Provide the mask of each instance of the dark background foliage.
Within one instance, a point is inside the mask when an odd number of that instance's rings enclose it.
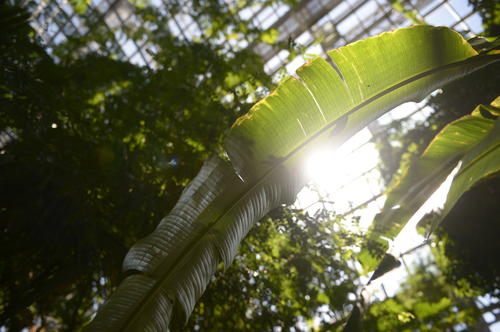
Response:
[[[150,233],[161,218],[168,213],[189,180],[194,176],[209,153],[214,152],[225,130],[234,119],[247,111],[250,105],[246,100],[251,92],[243,89],[233,93],[235,85],[225,79],[230,74],[251,89],[271,85],[257,57],[249,50],[242,51],[229,58],[209,43],[182,42],[167,34],[155,36],[164,47],[155,57],[161,65],[157,70],[142,68],[97,54],[89,54],[81,59],[67,56],[60,50],[61,60],[55,62],[37,42],[35,34],[27,24],[24,12],[4,4],[1,9],[0,84],[2,145],[0,159],[0,211],[2,259],[0,265],[2,322],[15,330],[30,325],[34,316],[49,316],[62,323],[63,329],[72,330],[86,322],[94,310],[94,302],[107,296],[120,279],[121,262],[128,248],[140,238]],[[229,92],[235,95],[230,102],[221,99]],[[224,13],[214,12],[225,18]]]
[[[455,207],[445,218],[439,231],[439,235],[444,239],[444,251],[446,255],[452,262],[447,272],[448,279],[452,282],[456,282],[463,278],[467,279],[473,286],[495,297],[500,297],[500,267],[496,259],[500,253],[500,244],[498,240],[500,236],[500,226],[497,219],[500,214],[500,207],[498,203],[498,197],[500,197],[500,180],[498,176],[481,183],[462,196]]]
[[[96,53],[80,54],[81,47],[91,40],[106,47],[110,32],[100,30],[99,16],[86,13],[90,33],[55,48],[51,57],[26,21],[28,16],[24,10],[3,3],[0,8],[0,207],[0,325],[15,331],[35,325],[48,329],[78,330],[90,320],[97,307],[121,280],[121,263],[128,248],[140,238],[148,234],[175,203],[182,189],[196,173],[207,156],[216,151],[224,132],[235,119],[248,110],[253,101],[273,86],[259,58],[248,49],[227,55],[221,46],[207,41],[189,42],[178,40],[166,31],[160,13],[147,7],[138,12],[143,19],[159,23],[147,37],[163,47],[154,54],[158,69],[140,67],[113,59],[113,50],[105,47]],[[185,331],[267,331],[277,327],[287,331],[320,318],[320,330],[337,330],[346,321],[360,288],[353,249],[361,240],[361,234],[354,231],[357,219],[350,220],[351,229],[333,212],[321,211],[313,217],[297,210],[279,209],[258,224],[244,242],[235,262],[222,275],[222,267],[195,309]],[[397,297],[378,303],[366,314],[366,325],[374,330],[397,330],[421,328],[420,322],[442,326],[455,312],[451,305],[421,321],[414,319],[418,311],[408,298],[414,298],[423,285],[431,284],[424,293],[444,294],[457,291],[453,284],[463,279],[489,282],[470,282],[483,293],[498,293],[498,270],[492,268],[499,247],[486,247],[481,239],[494,237],[492,214],[479,204],[474,211],[460,203],[468,212],[454,211],[444,224],[446,255],[457,262],[445,277],[423,273],[410,281]],[[499,79],[488,69],[446,88],[430,102],[437,110],[432,118],[410,130],[396,126],[389,137],[379,141],[385,180],[389,183],[400,168],[411,161],[446,123],[470,112],[478,103],[489,103],[498,93]],[[262,32],[251,28],[215,1],[194,1],[193,10],[212,21],[214,37],[232,27],[238,32],[258,36]],[[485,1],[479,4],[491,34],[495,34],[496,4]],[[498,180],[480,194],[463,199],[469,203],[498,197]],[[473,309],[464,319],[475,323],[478,311]],[[428,297],[429,306],[435,309],[439,299]],[[396,317],[402,312],[408,312],[402,319]]]

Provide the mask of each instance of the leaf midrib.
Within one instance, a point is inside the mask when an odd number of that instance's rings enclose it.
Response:
[[[177,259],[172,264],[172,268],[162,277],[146,295],[134,309],[124,322],[122,330],[126,330],[129,324],[134,321],[137,314],[141,311],[143,306],[157,290],[163,281],[168,278],[171,273],[182,260],[210,230],[216,223],[236,207],[238,203],[251,193],[273,173],[307,145],[333,127],[339,121],[373,102],[398,89],[418,80],[434,74],[454,67],[458,67],[469,62],[479,61],[484,58],[491,58],[492,60],[473,70],[477,70],[494,62],[500,60],[500,55],[484,55],[480,54],[471,57],[464,60],[444,65],[418,74],[400,82],[376,94],[353,108],[329,123],[305,140],[281,159],[279,163],[272,167],[252,184],[248,186],[248,190],[243,190],[241,195],[235,199],[223,213],[212,222],[207,225],[204,231],[200,232],[181,253]],[[173,315],[173,307],[175,303],[175,299],[171,301],[172,307],[172,311],[171,315]],[[147,275],[155,275],[141,272]],[[312,92],[308,91],[314,96]]]
[[[494,144],[474,158],[462,168],[459,170],[455,177],[456,178],[463,175],[467,170],[476,164],[482,159],[500,147],[500,142],[499,142],[495,144]]]

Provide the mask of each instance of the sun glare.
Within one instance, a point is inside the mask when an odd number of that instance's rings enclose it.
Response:
[[[321,206],[313,204],[319,199],[331,201],[330,207],[340,214],[348,212],[352,208],[365,202],[380,194],[382,190],[379,173],[376,166],[379,160],[379,155],[374,145],[370,140],[372,136],[368,130],[364,129],[345,143],[342,147],[336,149],[325,147],[313,151],[305,162],[305,171],[310,178],[313,189],[307,187],[299,194],[297,206],[301,208],[313,207],[311,213]],[[380,207],[380,201],[376,204],[374,199],[370,207],[376,210]],[[367,210],[361,213],[366,214]]]
[[[378,167],[380,156],[374,144],[370,142],[371,134],[367,129],[355,136],[338,149],[324,148],[315,150],[305,162],[305,170],[310,178],[312,186],[308,186],[301,191],[295,205],[299,208],[303,208],[312,213],[323,207],[331,208],[338,214],[346,214],[346,223],[350,222],[349,216],[358,216],[360,229],[352,229],[359,231],[366,231],[373,221],[375,216],[381,209],[385,200],[384,187]],[[439,188],[415,214],[397,237],[390,242],[390,252],[397,256],[404,252],[420,246],[425,240],[423,236],[417,233],[416,225],[424,214],[434,209],[442,207],[448,193],[455,170]],[[386,276],[383,280],[384,287],[389,294],[394,294],[399,288],[400,283],[407,277],[404,269],[397,269]],[[373,284],[371,291],[375,294],[380,293],[379,282]],[[424,247],[418,250],[422,255],[429,255],[429,249]],[[412,264],[417,258],[413,256],[406,256],[406,262]],[[322,201],[329,201],[326,206]],[[346,227],[350,227],[347,223]]]
[[[322,149],[314,152],[307,161],[306,168],[307,173],[314,183],[321,185],[325,189],[333,186],[337,182],[339,178],[338,174],[345,172],[346,165],[343,164],[336,155],[335,151],[327,149]]]
[[[304,188],[299,195],[295,206],[308,210],[311,214],[322,207],[330,208],[338,214],[347,214],[360,217],[359,222],[360,229],[353,225],[353,231],[366,231],[373,221],[375,216],[381,209],[385,200],[384,189],[380,174],[377,168],[380,158],[379,154],[374,144],[370,143],[371,134],[367,131],[355,136],[338,150],[324,148],[314,151],[305,162],[305,170],[310,177],[312,186]],[[424,214],[434,209],[442,207],[456,169],[409,221],[400,234],[394,240],[390,241],[390,252],[397,256],[404,252],[420,246],[425,239],[416,230],[416,225]],[[381,294],[380,282],[384,284],[385,290],[388,294],[395,294],[401,282],[407,278],[405,269],[396,269],[377,282],[375,282],[367,289],[374,294]],[[406,256],[406,263],[413,264],[418,256]],[[420,254],[430,255],[429,249],[425,247],[418,250]],[[346,215],[345,226],[349,229],[350,218]],[[327,205],[319,204],[320,200],[326,200],[332,203]]]

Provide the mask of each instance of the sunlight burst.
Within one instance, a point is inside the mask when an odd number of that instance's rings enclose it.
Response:
[[[349,166],[344,163],[342,163],[335,151],[327,149],[321,149],[312,154],[306,162],[306,171],[309,177],[317,184],[321,185],[323,189],[327,189],[340,182],[339,179],[339,175],[345,173]]]

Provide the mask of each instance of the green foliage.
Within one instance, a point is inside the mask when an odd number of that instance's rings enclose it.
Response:
[[[499,212],[498,201],[500,190],[500,180],[497,176],[481,182],[463,195],[443,220],[441,226],[437,229],[436,240],[439,244],[436,249],[435,257],[442,257],[440,265],[450,283],[457,284],[466,280],[470,288],[478,290],[481,294],[487,294],[498,298],[500,294],[500,273],[496,258],[500,252],[499,244],[497,240],[500,235],[500,226],[496,220]],[[430,224],[434,224],[434,222],[427,222],[427,231]]]
[[[485,106],[481,105],[469,115],[452,122],[439,132],[419,158],[409,166],[399,181],[388,189],[388,196],[383,209],[375,219],[369,239],[368,250],[361,255],[361,260],[370,268],[375,268],[371,264],[375,261],[368,256],[380,256],[387,248],[385,241],[381,239],[382,235],[393,239],[411,217],[439,186],[461,160],[461,165],[454,179],[444,207],[443,216],[448,213],[462,194],[483,179],[498,173],[500,156],[498,147],[499,123],[497,119],[499,111],[495,106]],[[495,100],[494,105],[499,102]]]
[[[343,308],[348,308],[357,292],[356,280],[359,275],[353,264],[354,254],[351,250],[363,239],[355,227],[345,227],[348,223],[339,219],[332,212],[322,211],[312,217],[300,211],[280,208],[272,212],[269,217],[259,221],[243,242],[233,263],[224,271],[220,269],[195,308],[185,331],[269,331],[279,327],[286,331],[298,327],[298,322],[317,319],[319,330],[329,330],[339,327],[346,318],[347,313]],[[338,320],[332,325],[332,320]]]
[[[397,258],[392,255],[388,253],[386,253],[374,271],[368,282],[368,284],[372,281],[377,279],[381,277],[385,274],[393,270],[401,265],[401,263]]]
[[[364,323],[367,331],[447,331],[458,325],[471,329],[475,327],[482,313],[475,303],[475,294],[465,294],[468,287],[454,285],[449,283],[445,277],[431,262],[421,261],[412,271],[395,296],[371,304],[364,317]]]
[[[468,0],[474,6],[475,10],[481,14],[483,21],[483,26],[485,30],[484,34],[488,36],[495,37],[500,36],[500,5],[497,1],[493,0]]]
[[[157,64],[155,68],[138,67],[122,61],[114,30],[105,30],[102,17],[83,1],[71,1],[90,32],[83,37],[74,37],[52,50],[52,57],[36,42],[36,34],[27,26],[25,12],[3,5],[0,9],[0,101],[2,105],[0,121],[0,218],[3,259],[0,263],[0,323],[14,330],[29,327],[40,317],[43,329],[77,330],[90,321],[93,309],[125,275],[120,273],[122,259],[130,246],[154,228],[158,219],[173,207],[182,190],[209,155],[222,152],[221,143],[253,142],[266,127],[272,135],[263,135],[261,148],[277,137],[283,141],[270,155],[259,155],[262,164],[246,163],[245,147],[230,158],[244,179],[252,184],[256,173],[260,176],[295,153],[303,144],[287,140],[291,131],[310,140],[320,133],[339,143],[399,100],[420,99],[435,85],[428,82],[444,82],[490,62],[489,57],[479,57],[465,44],[456,48],[453,41],[462,43],[462,39],[446,30],[432,29],[435,38],[428,46],[419,43],[418,33],[398,42],[393,40],[386,51],[378,41],[391,39],[392,34],[331,53],[344,75],[339,79],[331,67],[318,58],[299,72],[308,89],[298,88],[305,101],[288,109],[281,104],[298,85],[290,79],[278,90],[285,98],[269,98],[254,109],[252,121],[239,121],[224,141],[222,133],[234,119],[248,111],[250,101],[256,101],[257,91],[271,84],[256,56],[249,50],[229,51],[215,42],[221,35],[237,41],[247,37],[273,43],[274,31],[260,32],[234,16],[236,9],[253,3],[221,4],[214,1],[194,1],[190,9],[202,25],[202,37],[191,42],[178,40],[166,30],[167,19],[141,1],[134,1],[137,14],[153,28],[124,27],[124,33],[133,40],[142,38],[162,48],[149,50]],[[277,326],[287,329],[321,316],[319,329],[336,330],[345,321],[356,290],[352,247],[361,240],[325,210],[314,217],[296,211],[278,210],[253,231],[232,265],[228,265],[239,241],[229,241],[215,253],[225,259],[227,272],[212,283],[196,308],[188,329],[263,331]],[[125,284],[142,296],[158,273],[137,273],[143,266],[133,259],[126,262]],[[247,219],[254,221],[271,207],[260,207],[289,176],[281,167],[271,171],[278,175],[261,200],[253,201],[243,213],[256,214]],[[232,175],[224,190],[241,193],[241,180],[235,177],[233,168],[214,158],[215,170]],[[288,115],[278,114],[267,126],[248,125],[270,104]],[[195,186],[218,186],[214,182],[195,181],[186,191],[188,209],[173,209],[182,214],[209,196],[200,195],[189,201]],[[213,204],[199,218],[202,223],[226,207]],[[422,60],[433,46],[443,47],[430,66]],[[402,63],[388,63],[392,49],[403,52]],[[193,304],[177,303],[176,316],[182,318]],[[405,66],[412,57],[420,66],[415,77]],[[415,317],[409,311],[400,312],[397,319],[406,324]],[[284,196],[290,202],[302,179],[296,181]],[[171,293],[149,312],[170,306]],[[130,322],[133,329],[151,318],[146,316]],[[371,68],[376,58],[381,64],[379,73],[376,67],[359,73],[356,68]],[[209,240],[226,230],[215,225]],[[249,229],[232,229],[240,240]],[[96,44],[100,53],[81,54]],[[435,312],[434,302],[425,307],[421,312]],[[173,13],[180,9],[173,1],[167,9]],[[255,158],[257,144],[247,148]],[[337,98],[340,90],[353,99]],[[248,136],[243,132],[249,128],[259,134]],[[340,89],[330,95],[330,83]],[[455,63],[474,54],[474,60]],[[187,269],[194,260],[187,254]],[[211,277],[199,274],[204,284]],[[155,320],[166,329],[165,320]],[[276,133],[277,123],[285,125]],[[446,308],[446,303],[437,302],[440,308]],[[398,77],[399,65],[405,72]],[[269,205],[277,206],[283,199]]]
[[[500,70],[500,64],[497,63],[452,82],[443,87],[438,93],[429,98],[428,103],[432,115],[424,120],[416,121],[410,125],[406,119],[395,121],[379,128],[385,134],[374,136],[381,159],[379,167],[387,187],[401,177],[403,171],[420,156],[435,135],[449,123],[468,114],[480,104],[488,104],[497,97],[500,83],[500,76],[490,74]]]
[[[302,80],[286,79],[273,94],[255,105],[249,113],[236,121],[223,143],[232,165],[214,156],[207,161],[198,175],[184,191],[177,205],[152,234],[135,245],[126,257],[124,266],[132,275],[125,280],[88,329],[109,330],[165,329],[173,316],[174,326],[186,320],[221,259],[227,267],[232,261],[238,244],[257,220],[279,204],[290,202],[305,182],[300,173],[301,157],[318,142],[335,140],[338,145],[375,118],[399,103],[410,100],[419,100],[437,86],[498,60],[497,55],[479,55],[456,34],[447,29],[420,26],[410,29],[403,29],[353,44],[329,53],[342,75],[341,76],[321,58],[315,59],[298,70],[297,74]],[[394,62],[388,63],[385,58],[391,58]]]
[[[96,28],[83,38],[71,40],[54,50],[60,60],[55,62],[37,42],[35,32],[27,25],[25,11],[1,4],[0,59],[0,134],[2,138],[0,161],[0,192],[1,238],[3,257],[0,266],[2,324],[16,330],[32,325],[33,320],[41,316],[43,326],[73,330],[89,321],[96,302],[102,302],[121,279],[121,263],[128,248],[140,238],[152,231],[160,218],[170,210],[186,184],[193,177],[205,158],[216,150],[225,128],[238,116],[248,110],[256,89],[271,84],[257,57],[248,49],[228,56],[222,53],[220,48],[209,43],[179,41],[160,26],[147,38],[162,45],[155,58],[159,66],[156,70],[142,68],[98,54],[81,55],[80,48],[90,40],[103,41],[110,36],[99,36],[100,30]],[[225,82],[226,75],[232,75],[239,84]],[[97,18],[85,12],[89,20]],[[221,98],[228,95],[234,96],[230,100]]]

